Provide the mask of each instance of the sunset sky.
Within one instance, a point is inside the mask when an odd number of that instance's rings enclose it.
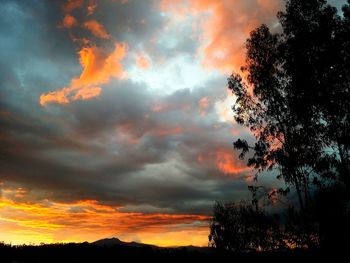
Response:
[[[232,71],[238,71],[244,60],[244,43],[251,30],[264,22],[274,31],[280,30],[275,13],[283,8],[283,0],[164,0],[160,1],[98,0],[39,0],[17,1],[3,0],[0,4],[0,189],[0,241],[15,244],[48,242],[91,241],[114,236],[126,241],[136,241],[164,246],[187,245],[208,245],[208,220],[215,200],[238,200],[249,197],[247,186],[252,180],[252,172],[232,149],[232,143],[237,136],[252,140],[250,132],[234,123],[231,109],[234,99],[227,91],[226,80]]]

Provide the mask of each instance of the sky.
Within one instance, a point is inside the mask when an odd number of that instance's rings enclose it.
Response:
[[[234,122],[231,107],[235,100],[227,91],[227,79],[233,71],[237,72],[244,63],[244,44],[251,30],[265,22],[276,33],[279,29],[276,12],[283,9],[283,0],[171,0],[149,1],[115,0],[53,0],[49,1],[33,0],[2,0],[0,6],[0,240],[12,244],[92,241],[103,238],[111,237],[163,246],[191,245],[207,245],[210,215],[215,200],[227,201],[250,198],[247,187],[252,181],[253,171],[238,159],[238,153],[233,151],[232,142],[239,137],[254,141],[249,131]]]

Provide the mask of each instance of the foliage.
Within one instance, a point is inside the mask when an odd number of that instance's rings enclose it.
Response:
[[[266,170],[273,170],[277,172],[277,178],[283,179],[289,187],[293,187],[298,197],[300,212],[291,207],[286,210],[286,219],[283,230],[283,238],[289,246],[311,248],[320,243],[326,247],[339,242],[333,242],[349,224],[341,224],[343,228],[332,227],[337,233],[329,234],[332,228],[329,217],[330,212],[340,216],[339,221],[343,221],[348,215],[346,208],[350,198],[350,111],[349,87],[350,83],[350,0],[342,9],[342,16],[324,0],[287,0],[285,11],[277,14],[282,30],[278,33],[272,33],[266,25],[262,25],[251,32],[250,37],[246,43],[246,65],[241,68],[241,74],[233,73],[228,80],[228,86],[236,98],[233,110],[236,122],[251,129],[256,140],[252,146],[246,140],[239,138],[233,144],[235,149],[240,150],[240,159],[248,157],[247,164],[256,169],[257,175]],[[260,247],[271,249],[261,240],[257,242],[250,239],[250,230],[258,226],[247,219],[248,214],[253,218],[259,214],[256,198],[252,198],[256,210],[218,205],[214,209],[214,220],[211,226],[212,233],[211,237],[217,247],[236,250],[248,250]],[[327,190],[337,186],[337,192]],[[348,242],[343,237],[341,242]],[[235,227],[227,224],[238,224]],[[239,245],[237,239],[244,244]]]
[[[210,233],[209,237],[210,245],[219,249],[232,251],[247,252],[259,250],[268,251],[280,249],[285,246],[279,227],[278,218],[267,216],[263,210],[257,210],[251,205],[243,203],[238,204],[232,203],[223,204],[218,201],[214,206],[213,217],[210,226]]]

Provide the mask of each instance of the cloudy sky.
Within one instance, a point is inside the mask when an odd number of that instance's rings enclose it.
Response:
[[[264,22],[277,32],[279,28],[275,14],[284,7],[282,0],[186,0],[139,1],[123,0],[19,1],[2,0],[0,6],[0,210],[0,240],[14,244],[71,241],[88,241],[115,236],[127,241],[136,241],[161,245],[207,245],[209,217],[214,200],[238,200],[249,197],[247,186],[252,180],[252,172],[232,149],[232,141],[239,136],[252,140],[248,131],[234,123],[230,107],[235,99],[227,92],[226,80],[232,71],[237,71],[244,61],[244,42],[252,29]]]

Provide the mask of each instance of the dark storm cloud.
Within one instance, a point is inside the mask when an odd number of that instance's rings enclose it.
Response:
[[[132,205],[150,204],[156,207],[169,209],[175,212],[188,212],[196,208],[197,212],[208,212],[214,199],[223,199],[227,196],[241,195],[240,191],[236,191],[237,186],[245,188],[241,182],[237,182],[228,177],[223,177],[215,166],[215,161],[208,165],[197,163],[198,150],[208,154],[216,146],[231,145],[231,135],[223,136],[225,129],[214,132],[208,120],[209,116],[195,123],[192,121],[198,117],[198,99],[205,94],[209,95],[204,88],[202,94],[187,90],[179,91],[162,99],[165,105],[175,105],[170,112],[152,112],[152,100],[150,95],[139,86],[125,81],[121,86],[115,85],[105,90],[100,99],[70,104],[65,108],[71,115],[64,120],[68,130],[60,130],[61,115],[51,117],[50,122],[26,119],[29,123],[22,123],[23,116],[7,116],[3,126],[9,129],[5,132],[14,135],[5,137],[5,142],[8,148],[5,164],[2,168],[2,180],[15,182],[35,188],[45,189],[52,193],[50,198],[68,201],[91,198],[115,204]],[[131,123],[130,130],[125,131],[137,137],[139,141],[136,145],[129,145],[123,140],[115,140],[118,136],[116,127],[125,122]],[[172,126],[181,125],[188,129],[178,134],[157,136],[152,133],[153,129]],[[191,105],[184,113],[180,107],[175,104],[181,99],[186,104]],[[176,163],[168,162],[173,159]],[[55,105],[51,110],[55,111]]]
[[[208,213],[214,200],[241,198],[247,194],[244,180],[249,171],[241,171],[236,174],[225,174],[217,165],[218,154],[224,151],[234,156],[232,149],[232,128],[242,135],[246,132],[230,123],[219,121],[214,102],[225,98],[225,78],[220,78],[204,83],[202,87],[190,89],[185,88],[166,95],[154,90],[141,82],[137,83],[130,80],[116,80],[105,86],[99,98],[87,101],[79,101],[64,105],[51,105],[42,108],[38,102],[40,94],[66,85],[74,75],[79,74],[80,67],[76,55],[76,45],[72,42],[68,33],[57,27],[63,16],[60,1],[8,1],[1,3],[3,12],[0,18],[0,54],[3,59],[0,65],[0,114],[1,152],[0,181],[30,188],[34,191],[46,191],[45,198],[69,202],[84,199],[95,199],[105,203],[123,205],[125,210],[135,209],[144,212],[155,210],[175,212]],[[157,25],[162,26],[166,21],[156,11],[153,3],[142,1],[113,5],[108,1],[102,1],[94,13],[94,18],[103,24],[108,32],[119,41],[143,43],[142,48],[152,50],[149,37],[157,34]],[[191,52],[194,48],[193,42],[186,38],[177,44],[179,49],[158,43],[153,53],[159,55],[166,54],[171,49],[175,52]],[[205,115],[201,115],[199,101],[205,97],[210,98]],[[73,12],[79,21],[83,19],[83,10]],[[79,34],[85,34],[84,29],[78,28]],[[244,167],[238,160],[234,165]],[[206,158],[203,162],[199,160],[200,155]],[[110,11],[113,15],[103,16]]]
[[[57,26],[62,17],[60,10],[59,1],[5,1],[1,1],[1,21],[0,25],[1,39],[0,47],[1,46],[3,61],[11,62],[11,65],[16,64],[24,66],[32,62],[37,56],[44,57],[49,62],[54,63],[57,70],[63,73],[62,76],[66,76],[72,68],[68,68],[64,70],[67,63],[76,64],[74,43],[67,41],[69,38],[65,31],[57,30]]]

